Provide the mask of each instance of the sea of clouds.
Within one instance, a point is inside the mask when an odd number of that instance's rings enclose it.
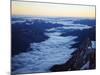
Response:
[[[46,30],[45,35],[46,35],[50,38],[46,40],[39,43],[30,43],[30,48],[32,48],[32,51],[24,52],[14,56],[12,59],[12,69],[14,70],[13,73],[28,73],[43,72],[49,72],[49,70],[53,65],[58,64],[62,64],[69,60],[71,57],[71,53],[75,51],[76,50],[75,48],[71,48],[71,44],[72,45],[76,43],[74,40],[79,37],[77,36],[65,36],[67,37],[60,36],[62,32],[59,31],[62,29],[66,29],[64,30],[73,29],[79,29],[81,30],[90,28],[91,27],[87,25],[77,24],[73,24],[73,21],[77,19],[72,19],[69,21],[68,19],[64,19],[62,20],[61,18],[56,20],[55,22],[55,19],[50,18],[48,19],[43,19],[45,22],[49,22],[54,24],[54,23],[58,24],[62,24],[63,25],[62,27],[58,27],[49,29]],[[27,18],[25,20],[21,21],[13,21],[12,24],[15,23],[21,23],[25,22],[25,21]],[[33,18],[32,18],[28,20],[30,20],[31,21],[35,19]],[[39,18],[37,19],[42,19],[40,18]],[[51,32],[52,31],[54,32]]]

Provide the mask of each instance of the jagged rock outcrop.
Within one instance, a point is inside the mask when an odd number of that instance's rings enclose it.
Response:
[[[96,48],[93,47],[93,40],[94,42],[93,38],[93,36],[91,40],[90,36],[89,36],[85,38],[84,39],[81,43],[77,49],[77,50],[72,53],[72,57],[65,63],[60,65],[55,65],[50,69],[52,72],[65,71],[69,71],[80,70],[95,69],[96,67],[96,60],[95,62],[96,58]],[[90,30],[91,34],[96,32],[93,31],[94,28],[90,29],[91,31]],[[94,36],[95,36],[95,34],[91,35]]]

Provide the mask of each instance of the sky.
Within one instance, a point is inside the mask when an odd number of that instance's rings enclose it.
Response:
[[[81,5],[75,5],[63,4],[59,4],[45,3],[31,2],[26,2],[16,1],[12,1],[12,15],[17,15],[32,16],[46,16],[61,17],[84,17],[95,18],[95,6],[91,6]]]

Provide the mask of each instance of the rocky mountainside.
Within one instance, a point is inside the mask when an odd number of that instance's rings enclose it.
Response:
[[[80,44],[78,48],[77,47],[76,52],[75,50],[72,54],[71,60],[70,58],[66,63],[59,65],[55,65],[50,69],[52,72],[63,71],[69,71],[80,70],[95,69],[96,67],[96,60],[95,62],[96,58],[96,49],[94,45],[95,43],[95,27],[94,27],[90,29],[89,34],[91,35],[89,35],[85,38],[84,39]]]

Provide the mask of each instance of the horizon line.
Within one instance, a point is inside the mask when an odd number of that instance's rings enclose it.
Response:
[[[96,19],[96,17],[87,17],[75,16],[44,16],[40,15],[42,16],[38,15],[17,15],[11,14],[11,16],[16,16],[29,17],[53,17],[51,18],[55,17],[59,17],[60,19],[60,17],[65,18],[67,17],[72,18],[87,18],[92,19]]]

